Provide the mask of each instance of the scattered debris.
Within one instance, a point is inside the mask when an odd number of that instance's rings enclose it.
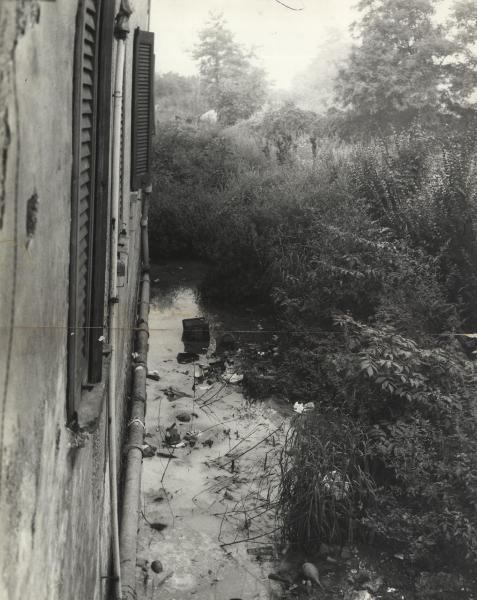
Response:
[[[182,320],[183,330],[182,341],[210,341],[210,337],[209,324],[204,318],[200,317],[201,318],[190,318]]]
[[[166,444],[172,446],[174,446],[180,442],[181,438],[177,428],[175,421],[171,426],[166,429],[165,438]]]
[[[324,589],[319,577],[319,572],[317,568],[314,564],[309,562],[305,562],[302,566],[302,570],[303,574],[306,578],[308,580],[318,585],[322,589]]]
[[[188,398],[192,398],[194,396],[183,391],[171,386],[169,386],[169,387],[163,390],[165,395],[167,396],[170,401],[172,401],[178,398],[184,397]]]
[[[198,364],[195,364],[194,367],[194,379],[198,381],[200,383],[202,382],[204,378],[204,374],[202,366]]]
[[[261,558],[265,556],[272,556],[274,555],[274,551],[273,546],[269,545],[265,545],[267,546],[262,546],[251,548],[247,548],[247,554],[256,556],[257,558]]]
[[[182,352],[177,354],[177,362],[180,364],[187,364],[195,362],[199,360],[199,355],[193,352]]]
[[[309,412],[313,410],[314,410],[315,406],[314,402],[309,402],[305,404],[297,402],[295,402],[293,408],[294,412],[301,414],[305,412]]]
[[[155,502],[162,502],[167,499],[171,499],[172,498],[172,494],[163,489],[159,491],[157,496],[152,500]],[[171,457],[173,457],[172,454]]]
[[[163,570],[163,566],[160,560],[153,560],[151,564],[151,569],[156,573],[161,573]]]
[[[236,373],[232,372],[233,373],[225,373],[223,376],[224,381],[228,383],[235,384],[242,382],[244,377],[243,374]]]
[[[170,453],[159,451],[156,454],[156,456],[164,458],[168,458],[173,459],[178,457],[173,454]]]
[[[140,568],[141,568],[142,571],[147,572],[148,568],[149,562],[147,559],[141,558],[138,557],[136,560],[136,566]]]
[[[152,445],[146,444],[142,446],[142,453],[144,458],[150,458],[156,455],[157,447]]]
[[[158,381],[160,380],[160,376],[157,370],[151,370],[153,371],[148,371],[147,376],[147,378],[153,380]]]
[[[188,442],[191,447],[194,447],[196,444],[199,436],[201,435],[200,432],[194,431],[189,431],[184,435],[184,439]]]
[[[224,359],[213,355],[208,359],[209,365],[212,368],[223,368],[224,366]]]
[[[191,415],[187,412],[184,411],[177,414],[176,417],[177,420],[184,423],[192,421],[191,420]]]
[[[231,492],[227,489],[226,489],[224,493],[224,499],[232,501],[236,501],[236,499]]]
[[[155,530],[161,532],[159,531],[163,531],[167,526],[167,524],[160,522],[151,522],[153,523],[149,523],[150,527]]]

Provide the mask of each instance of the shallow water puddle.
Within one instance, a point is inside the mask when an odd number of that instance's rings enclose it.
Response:
[[[200,600],[239,598],[243,600],[274,598],[274,583],[268,579],[276,557],[274,504],[278,479],[278,458],[288,421],[269,405],[262,403],[249,404],[242,395],[240,386],[224,382],[219,376],[194,383],[194,364],[178,364],[176,356],[185,350],[182,340],[182,319],[204,315],[211,323],[213,333],[218,318],[206,313],[197,303],[196,286],[200,276],[196,270],[191,274],[178,268],[164,266],[153,272],[156,278],[150,316],[149,369],[159,371],[160,381],[148,381],[148,401],[146,421],[147,443],[157,448],[155,456],[143,459],[142,508],[138,545],[137,592],[140,599],[163,598],[179,600],[193,598]],[[166,438],[178,440],[185,442],[176,448],[166,445]],[[196,363],[207,365],[209,357],[203,352]],[[212,334],[209,356],[215,344]],[[149,567],[153,561],[161,561],[153,565],[158,573]]]

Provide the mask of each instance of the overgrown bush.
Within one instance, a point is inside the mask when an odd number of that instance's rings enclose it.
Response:
[[[456,348],[448,340],[440,346],[421,347],[411,339],[402,336],[389,326],[376,328],[357,323],[348,316],[335,319],[336,333],[314,348],[320,365],[317,374],[321,381],[315,388],[314,400],[320,410],[300,416],[284,455],[281,508],[289,536],[305,545],[314,540],[345,543],[356,537],[367,540],[379,538],[380,544],[395,550],[405,551],[416,561],[432,565],[449,560],[474,560],[477,555],[477,533],[475,519],[475,494],[477,490],[477,446],[474,402],[475,380],[472,364],[456,352]],[[343,483],[343,493],[333,496],[328,485],[331,472]]]
[[[477,306],[474,300],[477,293],[477,231],[475,226],[477,182],[476,139],[444,126],[439,136],[424,131],[416,125],[410,130],[390,138],[354,148],[351,170],[354,194],[366,202],[370,214],[384,226],[389,228],[401,239],[406,239],[415,247],[423,249],[438,262],[440,269],[440,282],[449,301],[459,306],[467,327],[474,328],[477,324]]]
[[[150,242],[153,255],[164,257],[197,254],[206,258],[215,237],[213,218],[216,212],[220,207],[223,191],[234,177],[243,172],[260,168],[260,156],[242,153],[220,129],[211,125],[193,126],[179,122],[162,124],[158,128],[153,147],[154,195],[150,211]]]
[[[477,327],[476,166],[474,144],[462,135],[432,136],[417,127],[387,139],[351,144],[329,139],[320,141],[314,162],[301,160],[281,166],[267,161],[259,145],[244,139],[245,125],[223,132],[212,128],[198,129],[175,124],[160,129],[155,147],[156,183],[151,222],[153,251],[163,256],[190,254],[207,260],[211,266],[202,295],[228,302],[259,302],[275,313],[284,328],[273,388],[291,401],[314,402],[317,410],[297,417],[283,457],[283,479],[280,508],[288,537],[306,544],[319,540],[343,543],[354,538],[378,540],[426,564],[452,556],[463,561],[477,558],[475,495],[477,491],[475,389],[472,362],[463,355],[455,334]]]

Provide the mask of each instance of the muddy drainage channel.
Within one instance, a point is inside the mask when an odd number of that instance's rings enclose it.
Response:
[[[229,338],[225,335],[218,341],[209,335],[209,324],[202,316],[193,291],[184,288],[159,306],[152,306],[150,317],[149,379],[147,385],[146,448],[144,454],[142,485],[142,511],[139,530],[137,560],[137,597],[141,599],[264,599],[280,597],[281,585],[269,579],[277,558],[276,544],[278,525],[275,520],[275,506],[279,474],[279,457],[289,420],[267,403],[248,403],[241,392],[241,372]]]

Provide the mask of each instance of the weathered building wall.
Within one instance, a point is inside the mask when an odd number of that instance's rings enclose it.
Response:
[[[15,0],[0,3],[0,433],[2,450],[0,492],[0,598],[16,600],[21,598],[79,600],[105,597],[109,572],[110,534],[106,404],[94,434],[75,435],[66,426],[68,288],[71,200],[73,56],[77,2],[73,0],[42,2]],[[128,285],[120,289],[119,320],[122,326],[118,351],[118,417],[124,415],[132,335],[127,326],[133,326],[138,276],[140,202],[135,202],[129,216],[128,167],[131,155],[127,127],[124,143],[125,182],[123,203],[128,212],[129,262]],[[147,27],[147,0],[135,0],[127,53],[126,98],[131,94],[132,31],[136,26]],[[129,110],[124,121],[130,122]]]

